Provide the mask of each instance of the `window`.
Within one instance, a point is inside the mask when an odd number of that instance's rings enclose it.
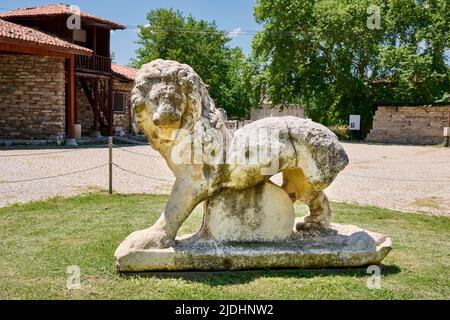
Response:
[[[87,32],[84,30],[79,29],[75,29],[73,33],[73,40],[76,42],[86,43],[87,39]]]
[[[113,102],[114,112],[118,113],[125,112],[126,98],[126,94],[122,92],[115,92],[114,95],[114,104]]]

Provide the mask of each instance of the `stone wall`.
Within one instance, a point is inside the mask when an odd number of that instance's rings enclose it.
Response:
[[[376,112],[373,122],[373,128],[367,137],[367,141],[372,142],[392,143],[415,144],[441,144],[444,140],[443,133],[444,127],[448,126],[450,110],[450,106],[414,107],[404,106],[406,107],[398,107],[380,106]]]
[[[65,134],[65,63],[64,58],[45,57],[25,55],[0,54],[0,138],[13,139],[62,139]]]
[[[122,92],[126,93],[126,107],[124,113],[114,113],[114,127],[116,128],[121,127],[126,135],[131,133],[131,118],[130,114],[131,106],[131,93],[133,86],[133,82],[121,82],[115,78],[114,82],[113,87],[114,92]],[[77,81],[77,110],[78,124],[81,124],[82,130],[82,135],[87,136],[91,135],[93,132],[93,121],[94,117],[93,113],[92,108],[84,92],[81,88],[79,81]]]
[[[92,108],[84,92],[78,79],[76,83],[77,103],[77,124],[81,124],[82,134],[84,136],[88,136],[92,134],[93,130],[92,131],[93,125],[93,120],[94,118]]]
[[[118,80],[114,80],[114,92],[121,92],[125,93],[126,98],[126,103],[124,112],[122,113],[114,112],[114,124],[115,128],[121,127],[126,135],[131,133],[131,92],[133,88],[134,84],[133,82],[119,82]]]
[[[289,105],[282,108],[277,106],[273,107],[270,103],[266,103],[260,108],[252,108],[250,114],[250,121],[256,121],[264,118],[271,117],[292,116],[296,117],[305,118],[304,112],[304,108],[299,105]]]

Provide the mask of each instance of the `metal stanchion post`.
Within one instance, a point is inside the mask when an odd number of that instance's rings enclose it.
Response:
[[[443,134],[445,138],[444,142],[444,146],[447,147],[449,147],[450,133],[450,112],[449,114],[449,127],[444,127],[444,131]]]

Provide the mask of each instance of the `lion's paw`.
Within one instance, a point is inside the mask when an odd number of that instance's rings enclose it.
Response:
[[[329,229],[331,224],[329,219],[325,219],[321,220],[311,216],[306,216],[303,220],[297,223],[295,229],[298,231],[321,231]]]
[[[162,249],[172,247],[175,245],[175,240],[173,237],[169,237],[163,230],[153,229],[155,228],[146,229],[134,232],[127,237],[125,241],[129,243],[129,248],[135,250],[142,250],[154,248]]]

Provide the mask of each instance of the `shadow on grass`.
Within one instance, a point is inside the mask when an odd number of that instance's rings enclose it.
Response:
[[[123,278],[137,278],[180,279],[216,286],[234,284],[244,284],[260,278],[308,278],[334,276],[342,276],[363,278],[373,274],[367,272],[367,267],[362,267],[358,268],[341,268],[319,269],[280,269],[262,270],[240,271],[223,271],[201,272],[153,272],[131,273],[119,273]],[[396,265],[380,265],[381,269],[381,275],[386,276],[393,275],[401,272],[401,269]]]

